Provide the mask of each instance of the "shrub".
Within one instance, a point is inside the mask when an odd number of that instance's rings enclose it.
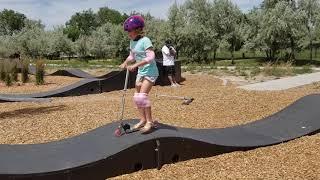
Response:
[[[6,86],[11,86],[12,84],[12,74],[8,72],[5,74],[5,82]]]
[[[312,73],[313,71],[310,65],[305,65],[301,68],[295,68],[294,71],[295,74],[299,74]]]
[[[24,59],[22,62],[21,75],[21,79],[22,83],[25,83],[29,81],[29,63],[30,63],[29,59]]]
[[[293,71],[292,62],[288,61],[288,62],[277,64],[276,63],[274,64],[270,63],[270,62],[265,65],[263,71],[264,74],[270,76],[282,77],[283,76],[293,75]]]
[[[46,82],[44,80],[45,70],[45,61],[40,59],[36,61],[36,85],[42,85]]]
[[[17,82],[18,80],[18,70],[17,63],[15,62],[11,62],[11,73],[12,81]]]
[[[0,79],[1,81],[5,81],[6,72],[5,71],[4,65],[4,61],[1,61],[0,64]]]

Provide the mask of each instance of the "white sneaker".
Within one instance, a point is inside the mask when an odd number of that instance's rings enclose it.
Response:
[[[175,84],[171,84],[171,87],[177,87],[177,85]]]

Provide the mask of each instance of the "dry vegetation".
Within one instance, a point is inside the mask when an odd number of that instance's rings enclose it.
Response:
[[[185,74],[186,80],[180,88],[161,87],[157,86],[152,89],[151,95],[153,102],[153,113],[154,117],[164,123],[176,126],[198,128],[216,128],[227,127],[251,122],[279,111],[299,98],[309,94],[320,92],[320,84],[314,84],[290,90],[277,92],[251,92],[238,89],[230,83],[226,86],[222,86],[222,81],[210,75]],[[117,179],[228,179],[242,178],[251,179],[320,179],[320,134],[304,137],[279,145],[257,149],[245,152],[236,152],[208,158],[191,160],[174,164],[166,165],[160,170],[148,170],[117,177]],[[0,103],[0,144],[23,144],[47,142],[72,137],[117,120],[120,109],[121,91],[77,97],[56,98],[50,103]],[[185,96],[191,96],[195,98],[194,102],[188,106],[181,105],[181,101],[167,98],[156,98],[155,94],[161,94]],[[136,118],[136,111],[131,100],[133,92],[131,88],[127,95],[127,100],[125,112],[125,118]],[[61,77],[50,77],[45,82],[60,83],[53,86],[61,86],[72,82],[77,79]],[[47,90],[52,87],[45,86],[35,87],[24,86],[23,91],[27,92]],[[0,92],[22,92],[16,86],[9,90],[1,86]]]
[[[55,76],[46,76],[45,79],[45,84],[43,85],[36,86],[35,83],[35,76],[30,75],[30,79],[27,83],[15,82],[14,82],[12,86],[6,86],[5,83],[0,81],[0,93],[26,93],[39,92],[46,91],[59,88],[81,80],[82,79],[69,77]]]

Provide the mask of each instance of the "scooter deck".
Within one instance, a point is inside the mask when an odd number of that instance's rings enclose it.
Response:
[[[125,134],[129,134],[139,131],[141,129],[128,129],[130,130],[126,130],[125,133]]]
[[[159,124],[160,123],[156,122],[155,123],[151,128],[149,131],[145,132],[141,132],[141,134],[149,134],[153,132],[154,131],[159,128]],[[136,129],[129,129],[124,131],[124,134],[130,134],[135,132],[140,131],[140,128]]]

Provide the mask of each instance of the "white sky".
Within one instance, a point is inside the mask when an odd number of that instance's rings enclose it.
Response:
[[[91,9],[96,12],[100,7],[108,7],[116,10],[122,13],[126,13],[128,14],[133,11],[141,12],[145,13],[150,12],[151,15],[156,17],[166,19],[169,7],[173,4],[175,0],[162,0],[157,1],[153,0],[0,0],[0,12],[4,9],[11,9],[19,12],[25,14],[29,18],[36,20],[41,20],[46,26],[46,28],[50,29],[54,26],[60,25],[64,25],[71,17],[74,14],[81,11]],[[255,6],[259,6],[262,0],[231,0],[237,4],[240,9],[245,12],[251,9]],[[176,0],[180,4],[184,3],[187,0]]]

